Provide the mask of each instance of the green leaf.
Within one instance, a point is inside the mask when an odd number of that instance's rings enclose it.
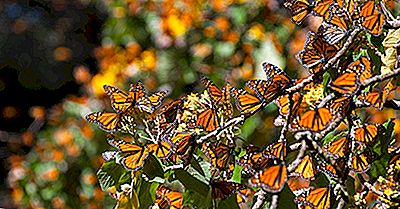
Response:
[[[122,193],[117,204],[115,208],[118,209],[135,209],[139,208],[139,199],[137,194],[135,190],[132,190],[132,194],[131,196],[125,195],[126,194]]]
[[[216,208],[221,209],[239,209],[238,205],[236,201],[236,197],[235,193],[234,193],[230,195],[227,199],[219,201],[217,205],[218,207]]]
[[[185,187],[187,189],[191,190],[200,194],[205,197],[207,197],[209,190],[209,186],[203,182],[189,174],[189,172],[182,170],[177,170],[175,171],[176,179],[180,180]],[[193,171],[192,169],[191,173]]]
[[[143,171],[147,176],[149,179],[153,179],[157,177],[161,177],[162,178],[164,177],[164,173],[162,168],[158,160],[154,155],[150,155],[147,159],[144,166]]]
[[[131,173],[126,170],[120,165],[115,163],[115,161],[109,161],[104,163],[103,163],[102,167],[98,170],[97,174],[99,182],[100,185],[102,190],[105,191],[110,187],[119,184],[120,177],[124,175],[126,173]]]
[[[232,177],[232,181],[237,183],[241,183],[241,172],[243,167],[236,164],[235,165],[235,166]]]
[[[330,81],[330,76],[329,72],[325,72],[323,75],[323,83],[324,91],[325,93],[328,85],[329,79]]]

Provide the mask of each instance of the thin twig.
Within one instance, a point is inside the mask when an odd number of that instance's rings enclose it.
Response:
[[[270,204],[270,209],[274,209],[278,208],[279,199],[279,195],[278,194],[274,194],[273,196],[272,194],[271,206]]]
[[[263,190],[262,189],[260,190],[254,195],[257,196],[257,200],[256,201],[252,207],[252,209],[258,209],[262,208],[263,204],[264,206],[265,201],[265,197],[267,193]]]
[[[301,147],[298,153],[296,158],[292,163],[288,165],[287,169],[288,173],[290,173],[294,171],[301,162],[303,159],[305,155],[305,153],[307,149],[306,141],[304,138],[301,142]]]
[[[391,71],[388,73],[375,76],[365,80],[362,82],[358,91],[360,91],[362,90],[366,87],[374,83],[382,81],[393,77],[396,76],[400,73],[400,68],[398,68]]]
[[[219,127],[213,131],[204,136],[203,136],[196,140],[197,143],[200,144],[207,139],[211,137],[213,137],[217,135],[222,131],[229,126],[234,125],[236,125],[243,122],[245,119],[244,115],[239,115],[239,116],[232,118],[228,121],[222,126]]]

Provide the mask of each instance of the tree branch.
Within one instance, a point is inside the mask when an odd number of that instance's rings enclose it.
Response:
[[[256,201],[252,207],[252,209],[258,209],[262,208],[263,204],[264,206],[265,201],[265,197],[267,193],[263,190],[262,189],[260,190],[254,195],[257,196],[257,200]]]
[[[213,131],[208,133],[207,135],[203,136],[196,140],[197,143],[200,144],[204,141],[209,138],[217,135],[222,131],[229,126],[234,125],[236,125],[243,122],[245,119],[244,115],[240,115],[235,117],[227,121],[224,125],[219,127]]]

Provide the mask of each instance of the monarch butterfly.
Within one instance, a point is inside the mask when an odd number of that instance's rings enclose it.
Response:
[[[300,127],[308,129],[314,132],[321,131],[325,129],[330,123],[334,116],[334,112],[330,109],[323,107],[321,108],[317,108],[309,110],[300,116],[298,120],[298,124]]]
[[[334,45],[336,44],[345,37],[349,36],[348,35],[348,31],[345,29],[339,26],[336,25],[340,23],[335,23],[329,24],[323,23],[318,30],[322,33],[324,38],[329,44]],[[334,20],[336,19],[332,19],[332,21]]]
[[[371,71],[371,64],[368,58],[361,56],[360,58],[348,65],[344,73],[341,75],[334,81],[330,84],[330,88],[335,91],[341,94],[351,95],[355,93],[358,89],[359,84],[360,80],[362,82],[372,76]]]
[[[324,163],[320,163],[318,166],[318,170],[323,172],[332,178],[337,179],[339,178],[338,173],[334,166],[330,165],[332,164]]]
[[[244,206],[247,204],[245,203],[252,203],[252,200],[254,195],[254,191],[252,189],[246,188],[241,189],[237,190],[236,199],[236,201],[240,208],[248,208]]]
[[[168,142],[160,140],[155,144],[149,144],[147,145],[151,151],[152,152],[153,152],[156,157],[160,159],[165,159],[169,157],[171,155],[172,147]]]
[[[361,173],[368,171],[371,165],[370,163],[372,156],[369,156],[371,155],[367,153],[363,153],[361,154],[351,154],[348,163],[349,167],[356,172]]]
[[[358,81],[358,77],[357,73],[353,72],[346,72],[341,75],[335,80],[331,83],[330,83],[329,87],[333,90],[341,94],[350,95],[354,94],[358,89],[359,84]]]
[[[256,96],[247,92],[242,89],[240,89],[232,88],[232,93],[236,100],[236,105],[238,109],[241,113],[247,117],[252,115],[254,114],[263,108],[266,104],[263,100],[259,98],[260,96],[258,95]]]
[[[311,180],[315,179],[316,171],[316,169],[311,157],[308,155],[306,155],[302,160],[295,170],[295,171],[290,174],[290,176],[299,176],[305,179],[309,179]]]
[[[395,89],[395,87],[393,85],[392,80],[389,80],[383,88],[384,89],[380,88],[372,90],[369,92],[361,94],[358,98],[359,100],[363,101],[368,104],[371,105],[379,110],[382,110],[383,107],[385,102],[386,102],[388,96],[393,89]]]
[[[331,206],[331,196],[332,191],[331,186],[329,186],[325,188],[318,188],[312,189],[306,192],[304,201],[302,203],[312,208],[319,209],[329,209]]]
[[[130,95],[127,94],[119,89],[118,88],[106,85],[103,86],[103,87],[107,95],[109,95],[111,99],[111,104],[115,111],[121,111],[125,112],[127,109],[131,108],[134,103],[134,98],[131,98]],[[137,95],[138,93],[140,97],[144,97],[145,95],[146,94],[142,91],[139,93],[138,91]]]
[[[342,137],[338,139],[330,142],[327,144],[323,146],[323,150],[327,152],[332,155],[335,159],[342,157],[344,157],[347,151],[348,151],[349,141],[347,138],[348,137]]]
[[[212,166],[221,170],[225,169],[229,161],[229,160],[234,158],[234,152],[233,148],[221,143],[215,145],[211,142],[207,142],[203,144],[202,149],[202,150],[209,159]]]
[[[263,153],[259,151],[259,149],[253,146],[249,146],[247,147],[246,148],[246,155],[243,156],[238,158],[236,162],[237,162],[238,165],[243,166],[243,170],[246,174],[250,174],[254,175],[258,171],[267,167],[274,161],[270,158],[263,157]]]
[[[338,50],[338,45],[332,45],[327,42],[323,39],[321,35],[316,34],[310,31],[307,35],[307,39],[305,43],[304,49],[299,53],[297,57],[302,64],[314,74],[319,72],[322,70],[323,66],[329,59],[335,55]]]
[[[110,138],[109,140],[108,138],[108,143],[116,148],[120,151],[123,158],[121,161],[122,165],[128,170],[137,171],[141,169],[144,165],[145,161],[147,158],[149,154],[150,150],[146,145],[142,147],[131,143],[129,143],[123,140],[117,140]]]
[[[167,123],[172,123],[177,117],[177,116],[182,108],[183,107],[183,103],[182,99],[178,99],[161,108],[161,115],[164,115],[165,119]]]
[[[267,81],[271,81],[276,84],[281,88],[283,89],[290,85],[291,84],[291,80],[289,77],[283,70],[276,66],[270,63],[265,62],[261,65],[263,65],[263,69],[267,77]]]
[[[381,34],[383,26],[385,22],[385,18],[383,14],[381,13],[379,4],[375,6],[375,2],[372,0],[366,2],[361,6],[359,15],[361,18],[362,22],[361,24],[367,32],[371,33],[371,34],[376,36]]]
[[[222,106],[223,113],[227,116],[231,116],[233,112],[231,103],[230,102],[230,93],[231,87],[229,83],[228,83],[220,90],[212,81],[207,78],[203,76],[202,75],[201,80],[201,81],[206,88],[207,88],[214,105],[218,107]]]
[[[212,198],[215,199],[222,199],[222,200],[227,198],[232,194],[237,191],[244,188],[244,186],[238,183],[225,181],[211,181],[210,183],[212,191]]]
[[[350,106],[351,97],[343,96],[344,97],[340,97],[336,98],[330,102],[329,101],[328,107],[334,111],[339,113],[340,112],[344,114],[348,111],[349,104]]]
[[[288,3],[290,2],[285,3],[285,6],[290,8],[292,15],[292,20],[297,24],[301,24],[308,15],[312,10],[313,6],[314,5],[310,4],[308,0],[295,0],[295,2],[293,3]]]
[[[320,16],[324,17],[325,20],[329,19],[331,17],[331,13],[330,9],[332,5],[335,1],[336,0],[317,0],[313,9],[313,12]]]
[[[183,205],[183,195],[179,192],[174,191],[168,188],[163,186],[159,186],[156,191],[156,198],[155,202],[159,207],[164,208],[168,208],[168,206],[172,209],[178,209],[183,208],[182,203]]]
[[[280,192],[283,188],[287,179],[287,170],[286,166],[284,162],[279,163],[281,164],[265,168],[265,169],[261,170],[257,173],[249,180],[249,184],[254,187],[260,187],[265,191],[269,192],[274,193]]]
[[[354,139],[359,142],[368,143],[372,142],[378,134],[378,129],[379,125],[377,124],[363,124],[363,125],[355,129],[355,132]]]
[[[134,129],[136,125],[134,122],[134,118],[121,112],[116,113],[104,112],[96,112],[86,115],[86,120],[92,123],[96,123],[103,130],[107,132],[111,132],[120,131],[128,133],[134,133]]]
[[[284,89],[291,84],[291,80],[285,72],[276,66],[272,64],[268,63],[264,62],[266,63],[263,63],[263,69],[267,76],[267,80],[255,80],[249,81],[245,84],[252,89],[264,98],[264,103],[268,103],[274,99],[278,96],[279,96],[279,92]]]
[[[286,144],[284,141],[280,141],[271,144],[264,148],[263,152],[263,157],[270,158],[277,158],[283,161],[286,156]]]
[[[218,117],[217,112],[214,108],[209,108],[211,109],[207,109],[202,112],[197,116],[196,125],[201,127],[205,129],[204,130],[208,132],[212,131],[216,129],[220,126]]]
[[[194,136],[194,134],[181,132],[182,133],[176,133],[170,140],[172,145],[173,145],[172,147],[175,153],[176,153],[179,155],[185,154],[189,148],[194,142],[193,138]]]
[[[151,103],[154,109],[155,108],[156,108],[160,106],[163,100],[168,93],[167,91],[157,91],[159,92],[152,93],[152,94],[148,96],[148,98]]]
[[[307,179],[304,179],[300,177],[296,176],[290,176],[287,181],[287,184],[290,190],[297,196],[301,194],[305,189],[310,187],[310,185],[311,181]]]
[[[118,152],[116,151],[105,151],[103,152],[102,153],[102,157],[105,161],[109,161],[116,158],[118,156]]]

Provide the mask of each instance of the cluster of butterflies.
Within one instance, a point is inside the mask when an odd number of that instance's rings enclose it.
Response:
[[[324,22],[321,27],[323,28],[321,35],[323,35],[329,44],[336,44],[345,37],[349,35],[349,31],[355,28],[362,28],[372,35],[381,35],[383,27],[385,23],[385,18],[379,1],[377,2],[373,0],[362,1],[352,0],[314,0],[316,1],[308,0],[289,0],[284,4],[292,12],[292,20],[297,24],[301,24],[309,14],[316,16],[322,17]]]

